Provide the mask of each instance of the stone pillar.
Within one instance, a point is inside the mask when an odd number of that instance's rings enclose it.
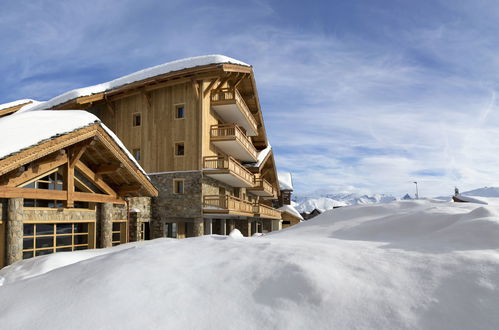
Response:
[[[23,254],[22,252],[23,248],[23,206],[24,202],[23,198],[12,198],[8,200],[7,220],[6,251],[6,264],[9,265],[17,261],[22,260]]]
[[[203,218],[195,218],[193,224],[193,236],[202,236],[204,231],[204,222]]]
[[[220,224],[221,228],[220,233],[222,235],[227,235],[226,228],[226,220],[224,219],[220,219]]]
[[[213,222],[214,221],[210,218],[206,218],[208,219],[205,219],[204,227],[205,225],[204,231],[205,229],[205,235],[212,235],[213,231],[213,226],[212,228]]]
[[[106,248],[112,246],[112,231],[113,209],[113,203],[103,203],[98,206],[100,206],[100,242],[101,248]]]
[[[130,217],[129,240],[131,242],[139,241],[141,239],[140,235],[141,227],[140,229],[141,224],[139,221],[139,213],[137,212],[130,212],[129,217]]]

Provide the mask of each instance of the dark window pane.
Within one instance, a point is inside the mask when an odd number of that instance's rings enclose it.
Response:
[[[79,247],[75,247],[74,250],[83,250],[88,249],[88,246],[77,246]]]
[[[53,247],[53,237],[37,237],[36,242],[36,248],[40,248]]]
[[[32,236],[34,233],[34,224],[24,224],[24,228],[23,230],[24,236]]]
[[[48,249],[46,250],[39,250],[35,251],[36,256],[40,256],[44,255],[51,254],[54,252],[53,249]]]
[[[178,118],[184,118],[184,107],[177,107],[177,111],[176,116]]]
[[[74,224],[74,233],[88,233],[88,224],[84,223],[76,223],[78,224]]]
[[[71,234],[72,232],[72,224],[57,224],[56,226],[57,234]]]
[[[63,236],[58,236],[56,239],[56,246],[67,246],[72,245],[72,236],[70,235],[67,235]]]
[[[112,236],[112,240],[113,242],[117,241],[121,241],[120,240],[121,235],[118,233],[113,233]]]
[[[72,247],[66,247],[64,248],[58,248],[57,247],[56,252],[63,252],[72,251]]]
[[[37,188],[40,189],[49,189],[49,183],[43,182],[37,182]]]
[[[52,224],[37,224],[36,227],[36,235],[53,235],[54,233],[54,225]]]
[[[77,208],[83,208],[87,209],[89,208],[89,204],[90,203],[86,202],[76,201],[78,202],[74,202],[74,207]]]
[[[33,249],[34,239],[32,238],[23,238],[23,249]]]
[[[75,235],[74,238],[74,244],[77,245],[84,244],[88,244],[88,235]]]
[[[27,188],[34,189],[36,188],[35,182],[32,182],[28,184],[23,187],[23,188]]]
[[[24,199],[24,207],[34,207],[35,205],[35,200],[33,199]]]
[[[26,259],[34,257],[34,253],[32,252],[23,252],[23,259]]]
[[[112,231],[119,231],[121,227],[121,223],[114,222],[112,225]]]

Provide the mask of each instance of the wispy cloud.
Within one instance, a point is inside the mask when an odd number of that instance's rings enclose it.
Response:
[[[139,69],[182,57],[221,52],[254,65],[269,137],[275,150],[278,168],[294,172],[297,189],[307,191],[318,189],[375,191],[401,195],[413,189],[413,180],[420,182],[423,195],[437,195],[451,192],[455,184],[463,189],[486,185],[499,185],[499,145],[499,115],[496,100],[499,71],[499,28],[495,23],[499,17],[499,6],[491,2],[443,1],[431,4],[389,1],[383,6],[365,1],[362,5],[351,2],[312,4],[290,3],[285,7],[270,1],[232,2],[164,1],[137,1],[33,1],[26,3],[7,1],[0,4],[0,73],[4,78],[0,84],[0,100],[5,101],[23,97],[48,98],[69,89],[108,80]]]

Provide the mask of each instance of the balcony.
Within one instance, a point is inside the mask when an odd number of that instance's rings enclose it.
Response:
[[[281,220],[282,219],[281,212],[269,206],[262,204],[257,203],[259,204],[254,204],[254,217],[267,218],[279,220]]]
[[[227,195],[207,195],[203,197],[203,213],[216,214],[227,214],[245,216],[253,216],[254,206],[251,202],[245,201],[235,197]]]
[[[246,131],[248,136],[254,136],[258,135],[257,123],[239,92],[234,88],[222,88],[222,89],[211,90],[211,106],[216,113],[227,123],[236,123],[243,127]]]
[[[204,158],[203,162],[204,174],[210,177],[233,187],[254,187],[254,175],[237,161],[233,157],[219,156],[209,156]]]
[[[260,196],[264,198],[276,198],[276,191],[270,183],[266,180],[262,178],[257,178],[259,179],[255,179],[255,183],[254,187],[248,188],[249,192],[253,194],[254,195]]]
[[[220,125],[211,125],[210,134],[211,141],[215,146],[226,154],[234,157],[242,161],[251,162],[257,162],[257,151],[250,139],[237,124],[222,124]]]

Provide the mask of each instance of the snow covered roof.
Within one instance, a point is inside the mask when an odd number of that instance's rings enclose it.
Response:
[[[18,100],[2,104],[0,104],[0,110],[1,110],[17,106],[28,103],[37,102],[37,101],[30,99],[21,99],[19,100]]]
[[[302,216],[297,210],[294,206],[290,205],[285,205],[281,207],[278,210],[289,213],[290,214],[294,216],[300,218],[298,219],[304,220]]]
[[[44,111],[26,112],[0,118],[0,160],[56,137],[67,134],[95,123],[99,123],[134,164],[145,174],[145,172],[119,139],[113,132],[100,122],[98,118],[89,112],[77,110],[53,111],[48,110]]]
[[[278,178],[281,191],[282,190],[293,190],[292,175],[290,172],[278,172]]]
[[[45,102],[39,104],[29,105],[22,108],[18,113],[29,111],[50,109],[58,105],[80,97],[88,96],[99,93],[105,92],[135,82],[160,75],[185,69],[216,64],[233,64],[250,67],[250,65],[241,61],[222,55],[205,55],[177,60],[141,70],[136,72],[116,79],[111,81],[70,91],[55,97]]]

